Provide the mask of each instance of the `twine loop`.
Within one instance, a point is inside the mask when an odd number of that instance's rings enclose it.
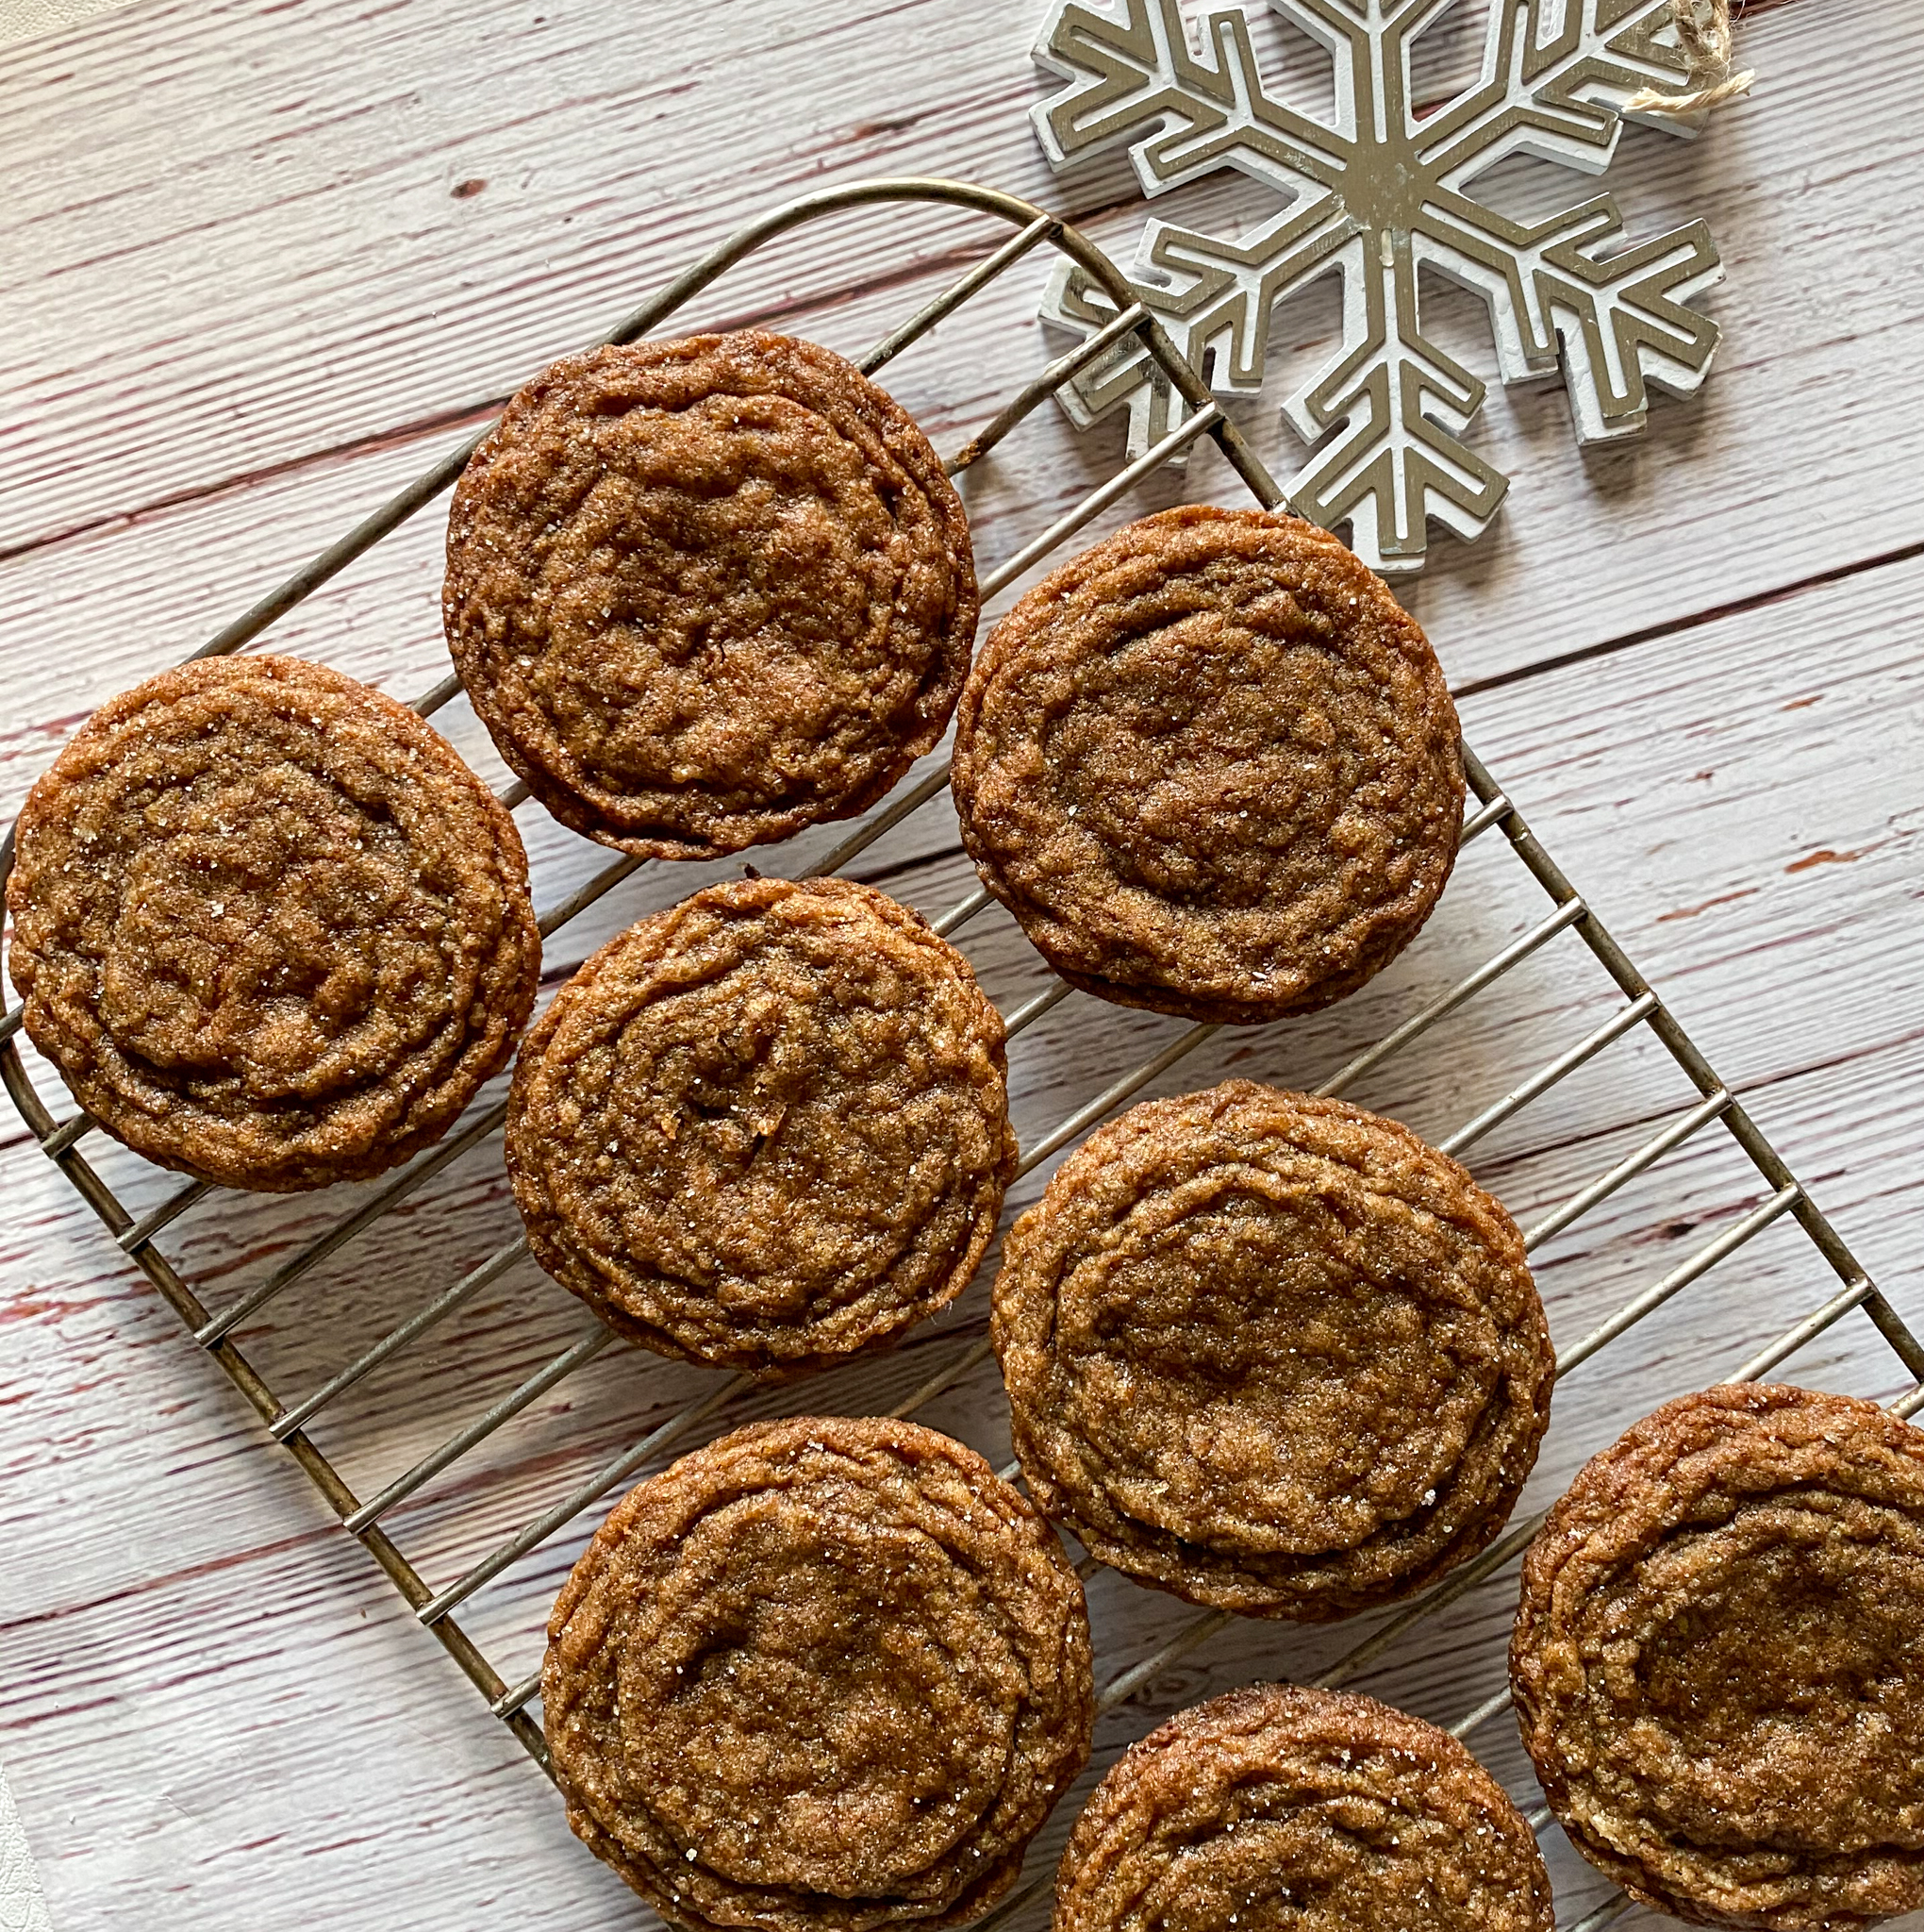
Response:
[[[1751,70],[1734,71],[1731,0],[1672,0],[1672,12],[1686,67],[1684,92],[1660,92],[1646,86],[1626,104],[1625,111],[1684,116],[1714,108],[1749,92],[1755,76]]]

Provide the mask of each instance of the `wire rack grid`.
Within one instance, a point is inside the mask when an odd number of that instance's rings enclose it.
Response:
[[[548,1506],[448,1581],[434,1585],[382,1525],[384,1518],[618,1341],[603,1327],[536,1366],[513,1389],[364,1499],[307,1433],[314,1417],[505,1275],[526,1253],[518,1237],[432,1296],[311,1392],[284,1398],[237,1345],[235,1331],[502,1126],[506,1103],[489,1105],[225,1306],[211,1308],[162,1249],[160,1236],[212,1189],[197,1181],[179,1186],[137,1216],[105,1182],[81,1147],[95,1124],[82,1112],[58,1120],[39,1096],[19,1053],[20,1008],[0,1017],[0,1077],[33,1137],[253,1408],[499,1718],[545,1769],[545,1745],[529,1707],[539,1695],[539,1673],[506,1676],[453,1613],[510,1567],[686,1440],[749,1381],[717,1374],[711,1389],[574,1480]],[[1463,757],[1474,805],[1461,829],[1464,845],[1497,830],[1550,905],[1525,932],[1356,1053],[1315,1091],[1337,1095],[1488,989],[1562,932],[1574,933],[1621,995],[1608,1017],[1437,1143],[1457,1156],[1639,1028],[1662,1045],[1699,1097],[1524,1232],[1532,1251],[1581,1219],[1715,1122],[1743,1154],[1763,1190],[1752,1207],[1558,1355],[1558,1376],[1594,1356],[1783,1217],[1801,1228],[1836,1279],[1836,1290],[1790,1327],[1729,1368],[1727,1380],[1756,1379],[1855,1310],[1871,1322],[1915,1385],[1891,1407],[1906,1417],[1924,1406],[1924,1350],[1774,1148],[1535,837],[1513,803],[1466,743]],[[645,335],[757,247],[808,222],[866,205],[949,203],[1005,222],[1015,232],[860,358],[865,373],[876,372],[1035,248],[1050,245],[1086,269],[1117,310],[1106,326],[1037,374],[946,465],[953,475],[977,463],[1069,378],[1103,358],[1148,352],[1187,410],[1181,423],[983,578],[985,605],[1182,450],[1207,436],[1264,508],[1286,507],[1285,494],[1107,257],[1071,225],[1020,198],[968,183],[907,176],[810,194],[777,208],[703,257],[602,340],[620,342]],[[470,439],[201,647],[196,657],[237,651],[453,484],[485,430]],[[1542,1518],[1534,1514],[1336,1659],[1315,1680],[1331,1688],[1352,1679],[1405,1635],[1518,1557]],[[1019,1174],[1029,1174],[1190,1055],[1219,1028],[1205,1023],[1186,1029],[1022,1150]],[[1098,1691],[1099,1715],[1133,1698],[1232,1619],[1202,1614]],[[804,874],[838,872],[947,787],[943,764],[872,814]],[[933,1402],[988,1359],[989,1343],[978,1338],[955,1352],[890,1412],[906,1417]],[[595,904],[643,862],[619,858],[539,918],[544,941]],[[1006,1014],[1009,1038],[1019,1037],[1071,991],[1059,979]],[[986,1932],[1036,1905],[1052,1881],[1048,1874],[1028,1880],[980,1924]],[[954,934],[990,902],[979,887],[931,923]],[[1508,1708],[1504,1690],[1449,1726],[1464,1739]],[[1574,1932],[1592,1932],[1629,1903],[1617,1893],[1581,1918]],[[428,716],[460,691],[451,675],[414,702]],[[12,867],[12,830],[0,844],[0,881]],[[529,795],[519,783],[501,794],[511,809]]]

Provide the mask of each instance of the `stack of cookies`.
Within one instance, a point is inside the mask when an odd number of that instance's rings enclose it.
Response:
[[[554,1772],[579,1836],[675,1924],[792,1932],[963,1925],[1008,1891],[1034,1835],[1089,1758],[1093,1715],[1088,1616],[1057,1530],[1125,1575],[1217,1610],[1322,1623],[1407,1597],[1489,1545],[1518,1499],[1547,1425],[1555,1358],[1516,1224],[1463,1169],[1401,1125],[1344,1104],[1240,1081],[1134,1108],[1074,1152],[1005,1239],[990,1318],[1026,1496],[957,1442],[902,1421],[804,1418],[741,1428],[637,1487],[589,1543],[554,1608],[541,1689]],[[966,514],[928,441],[891,398],[826,349],[755,331],[604,349],[558,363],[517,395],[459,481],[450,520],[443,617],[461,681],[507,763],[557,819],[600,842],[655,859],[720,858],[868,808],[954,725],[953,795],[981,878],[1065,981],[1107,1001],[1234,1025],[1307,1012],[1361,988],[1415,938],[1451,875],[1465,794],[1452,703],[1423,633],[1339,541],[1289,515],[1189,507],[1139,521],[1076,557],[1019,601],[970,661],[978,603]],[[531,1015],[540,959],[521,845],[506,813],[419,718],[335,673],[285,658],[193,663],[115,701],[81,730],[27,802],[8,897],[26,1030],[101,1125],[153,1159],[226,1186],[296,1190],[374,1174],[436,1140],[513,1051]],[[587,960],[520,1044],[506,1158],[534,1257],[612,1328],[660,1355],[781,1378],[889,1345],[963,1291],[989,1246],[1016,1165],[1003,1024],[962,956],[912,912],[865,885],[746,874],[635,924]],[[1585,1468],[1531,1549],[1511,1661],[1525,1742],[1571,1841],[1639,1899],[1693,1920],[1786,1931],[1857,1924],[1924,1903],[1924,1436],[1866,1404],[1783,1389],[1725,1389],[1669,1405]],[[1267,1685],[1185,1710],[1115,1762],[1075,1824],[1056,1884],[1055,1932],[1430,1927],[1552,1932],[1550,1889],[1533,1834],[1495,1781],[1449,1736],[1367,1698]]]

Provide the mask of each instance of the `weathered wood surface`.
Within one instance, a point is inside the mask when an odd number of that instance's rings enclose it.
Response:
[[[805,188],[883,172],[968,175],[1096,215],[1097,235],[1126,252],[1142,211],[1125,169],[1051,183],[1028,136],[1027,0],[831,10],[782,0],[642,11],[590,0],[207,8],[138,4],[0,57],[0,267],[11,298],[1,355],[2,813],[90,708],[189,648],[440,452],[544,357],[589,336],[746,214]],[[1920,891],[1924,429],[1907,399],[1924,310],[1914,239],[1924,19],[1899,4],[1760,8],[1745,42],[1766,84],[1692,148],[1634,131],[1614,179],[1636,227],[1703,212],[1728,260],[1723,362],[1699,403],[1658,408],[1646,443],[1579,458],[1556,391],[1492,397],[1479,441],[1517,480],[1503,523],[1472,551],[1444,544],[1414,599],[1461,690],[1471,740],[1905,1312],[1924,1316],[1916,1246],[1924,1009],[1916,961]],[[0,1742],[62,1932],[130,1923],[236,1929],[297,1913],[327,1924],[643,1924],[647,1916],[570,1840],[547,1787],[4,1110],[0,1131]],[[393,1515],[395,1537],[437,1585],[713,1380],[623,1350],[605,1357]],[[514,1231],[495,1141],[464,1158],[381,1236],[351,1245],[242,1332],[274,1386],[297,1396]],[[1531,1499],[1548,1499],[1584,1456],[1664,1395],[1716,1378],[1831,1291],[1816,1253],[1781,1224],[1568,1379]],[[325,1414],[315,1436],[365,1495],[587,1326],[575,1306],[528,1265]],[[1178,1091],[1235,1071],[1309,1085],[1542,916],[1548,904],[1494,834],[1478,842],[1419,945],[1358,999],[1298,1026],[1219,1035],[1149,1091]],[[1611,1010],[1604,978],[1567,934],[1352,1091],[1440,1138]],[[693,319],[773,322],[856,349],[982,248],[982,226],[922,213],[897,226],[867,218],[742,265]],[[1554,1334],[1567,1342],[1739,1216],[1762,1190],[1715,1127],[1540,1253]],[[1470,1163],[1529,1224],[1692,1098],[1660,1050],[1634,1035],[1474,1149]],[[406,695],[438,679],[437,508],[377,549],[272,634]],[[896,364],[889,383],[949,449],[1044,355],[1027,265]],[[1072,997],[1013,1049],[1015,1122],[1029,1143],[1181,1029]],[[983,558],[992,565],[1113,465],[1120,436],[1037,418],[968,485]],[[1508,1576],[1392,1649],[1365,1685],[1447,1723],[1498,1685]],[[210,1302],[224,1303],[343,1210],[325,1202],[208,1201],[162,1241]],[[1255,1674],[1311,1673],[1360,1635],[1236,1624],[1103,1724],[1103,1757],[1171,1706]],[[591,1511],[461,1613],[510,1678],[535,1661],[540,1618]],[[933,913],[969,890],[950,807],[937,800],[854,868]],[[809,1384],[811,1406],[889,1407],[982,1330],[983,1285],[888,1362]],[[1189,1613],[1106,1575],[1090,1588],[1103,1674],[1153,1652]],[[638,874],[550,948],[551,978],[621,924],[720,870],[655,867]],[[1791,1363],[1804,1379],[1889,1396],[1904,1378],[1857,1316]],[[959,937],[1005,1009],[1044,979],[998,910]],[[986,1368],[932,1403],[924,1419],[1005,1454],[1000,1393]],[[602,856],[522,807],[543,905],[596,870]],[[95,1140],[100,1169],[140,1207],[174,1185]],[[1210,458],[1120,509],[1231,490]],[[1529,1784],[1502,1719],[1475,1740],[1519,1793]],[[500,769],[463,705],[440,720],[484,771]],[[1567,1917],[1596,1890],[1551,1832]],[[1212,187],[1182,208],[1248,217],[1261,200]],[[1490,364],[1467,305],[1448,340],[1474,368]],[[730,1405],[708,1427],[798,1402],[790,1390]]]

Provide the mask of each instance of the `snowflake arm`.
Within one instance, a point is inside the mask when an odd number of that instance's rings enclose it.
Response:
[[[1288,488],[1291,507],[1327,528],[1349,523],[1353,550],[1385,575],[1415,571],[1424,563],[1430,518],[1468,540],[1486,526],[1507,492],[1506,479],[1461,440],[1484,399],[1484,385],[1425,340],[1417,318],[1417,261],[1409,239],[1385,232],[1359,237],[1345,249],[1344,345],[1321,377],[1285,404],[1285,413],[1303,439],[1315,445],[1336,432]]]
[[[1602,173],[1613,158],[1620,131],[1622,106],[1643,87],[1675,90],[1686,66],[1675,44],[1671,0],[1566,0],[1556,30],[1545,38],[1544,0],[1490,0],[1483,70],[1477,84],[1417,127],[1416,147],[1422,165],[1445,185],[1455,189],[1511,153],[1523,152],[1590,174]],[[1695,123],[1650,117],[1674,134],[1694,135]]]
[[[1719,334],[1717,325],[1686,303],[1722,277],[1706,225],[1696,222],[1610,254],[1604,251],[1622,238],[1622,224],[1613,197],[1601,195],[1534,225],[1511,221],[1456,193],[1440,192],[1422,209],[1414,239],[1417,258],[1484,296],[1490,310],[1500,369],[1505,382],[1552,375],[1563,366],[1579,439],[1588,442],[1636,432],[1644,425],[1649,382],[1680,393],[1693,392],[1706,376]]]
[[[1629,102],[1643,88],[1676,89],[1684,75],[1670,0],[1488,0],[1481,77],[1436,112],[1418,116],[1411,98],[1411,45],[1455,0],[1270,0],[1271,7],[1328,49],[1335,75],[1335,125],[1327,128],[1282,108],[1265,92],[1247,20],[1237,10],[1210,13],[1192,52],[1175,0],[1056,0],[1037,58],[1071,83],[1036,113],[1052,161],[1124,143],[1152,195],[1230,166],[1285,193],[1285,210],[1239,242],[1152,221],[1135,264],[1132,289],[1213,390],[1233,396],[1260,391],[1276,309],[1302,287],[1334,270],[1345,284],[1342,344],[1322,373],[1284,406],[1285,418],[1317,451],[1291,491],[1294,506],[1329,527],[1348,524],[1356,552],[1384,572],[1419,568],[1431,519],[1467,538],[1480,534],[1503,500],[1505,480],[1464,441],[1484,398],[1484,386],[1423,336],[1418,293],[1423,270],[1435,270],[1484,295],[1505,383],[1565,375],[1580,440],[1614,438],[1642,427],[1651,385],[1688,393],[1703,381],[1718,334],[1690,303],[1721,274],[1701,223],[1629,244],[1614,200],[1597,195],[1544,221],[1517,221],[1482,205],[1472,183],[1504,156],[1524,152],[1593,175],[1609,164]],[[1077,376],[1062,399],[1078,424],[1127,406],[1132,456],[1168,433],[1175,406],[1169,384],[1136,340],[1124,339]],[[1066,266],[1051,281],[1044,317],[1086,336],[1113,317],[1113,303]]]
[[[1239,244],[1160,222],[1148,225],[1134,265],[1133,282],[1189,364],[1219,391],[1255,395],[1264,386],[1270,317],[1275,308],[1335,263],[1341,246],[1360,229],[1335,194],[1323,193],[1303,201]],[[1061,393],[1073,422],[1084,427],[1124,404],[1131,410],[1127,452],[1132,459],[1172,428],[1173,396],[1167,379],[1137,340],[1131,336],[1084,372]],[[1108,296],[1079,268],[1066,260],[1056,266],[1042,305],[1042,319],[1086,337],[1103,327],[1116,312]]]
[[[1351,144],[1344,136],[1274,102],[1264,88],[1252,45],[1248,21],[1239,8],[1212,13],[1202,22],[1200,53],[1191,53],[1177,0],[1125,0],[1120,16],[1078,0],[1055,0],[1033,56],[1038,64],[1072,83],[1032,111],[1038,141],[1055,169],[1126,141],[1145,192],[1153,196],[1229,165],[1293,196],[1330,185],[1340,173]]]
[[[1357,150],[1382,149],[1407,130],[1410,121],[1407,47],[1432,20],[1453,5],[1455,0],[1271,0],[1271,5],[1328,50],[1335,65],[1337,127],[1355,142]]]

